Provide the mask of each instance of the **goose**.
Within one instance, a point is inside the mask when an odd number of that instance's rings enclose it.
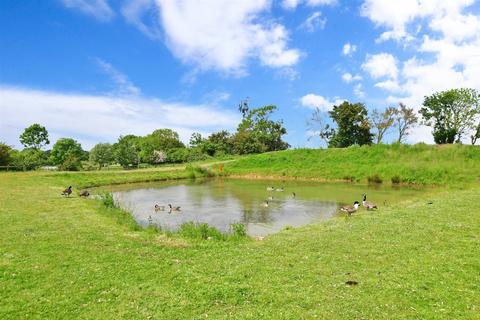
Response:
[[[283,186],[282,188],[278,188],[274,191],[280,192],[283,192],[284,190]]]
[[[174,207],[170,204],[168,204],[169,210],[172,211],[181,211],[181,207],[180,206],[176,206]]]
[[[292,198],[296,198],[296,193],[294,192],[292,192]]]
[[[67,196],[69,196],[72,192],[72,186],[70,186],[62,192],[62,195]]]
[[[276,189],[272,186],[270,186],[266,188],[268,192],[269,191],[273,191]]]
[[[272,196],[270,196],[266,199],[269,201],[273,201],[274,199],[274,197]]]
[[[355,201],[353,205],[354,206],[343,206],[339,209],[342,211],[348,213],[348,215],[350,215],[358,210],[359,206],[359,202],[357,201]]]
[[[88,190],[82,190],[79,194],[80,197],[88,197],[90,194]]]
[[[163,211],[165,210],[165,206],[160,206],[157,204],[156,203],[154,207],[155,211]]]
[[[266,208],[269,207],[269,203],[267,200],[263,202],[262,206]]]
[[[367,199],[367,196],[364,192],[363,196],[363,200],[362,202],[363,208],[364,206],[367,210],[378,209],[377,205],[371,202],[369,202],[365,199]]]

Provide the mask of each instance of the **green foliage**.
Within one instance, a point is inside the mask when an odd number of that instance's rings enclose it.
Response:
[[[79,163],[84,154],[82,149],[80,143],[79,143],[73,139],[69,138],[60,138],[54,145],[51,152],[50,157],[51,161],[56,165],[62,165],[68,158],[68,163],[72,164],[73,163]]]
[[[124,168],[129,168],[130,166],[137,165],[138,167],[139,162],[140,138],[136,136],[132,135],[128,135],[126,136],[121,136],[118,141],[118,142],[114,144],[113,148],[113,152],[115,160]]]
[[[69,154],[65,160],[59,166],[59,170],[66,171],[80,171],[82,168],[82,164],[80,158],[72,154]]]
[[[344,148],[353,145],[367,145],[371,144],[373,135],[370,132],[370,125],[367,116],[367,111],[363,103],[357,103],[353,104],[346,101],[341,104],[333,107],[333,108],[329,113],[333,121],[337,124],[337,128],[334,133],[329,142],[329,147]]]
[[[379,174],[376,174],[372,175],[367,178],[368,182],[369,183],[380,184],[384,181],[383,180],[380,176]]]
[[[20,142],[27,148],[32,148],[39,149],[43,146],[49,144],[50,142],[48,138],[48,133],[45,127],[35,123],[24,130],[24,131],[20,136]]]
[[[375,137],[377,144],[381,143],[386,132],[393,126],[395,118],[395,114],[398,113],[396,109],[392,107],[388,107],[382,112],[375,109],[371,114],[369,119],[371,124],[372,128],[376,129]]]
[[[193,239],[206,240],[214,239],[217,240],[225,240],[227,236],[215,228],[210,226],[206,223],[197,223],[189,222],[181,225],[178,231],[178,234],[184,237]]]
[[[6,144],[0,142],[0,166],[5,166],[9,165],[13,163],[13,157],[14,149]]]
[[[391,179],[392,184],[400,184],[401,182],[401,177],[398,175],[394,175]]]
[[[28,170],[32,170],[36,169],[42,165],[45,164],[46,160],[44,156],[44,152],[39,149],[31,148],[27,148],[19,152],[14,153],[13,164],[18,167],[25,171]]]
[[[185,148],[185,146],[180,140],[178,133],[170,129],[157,129],[150,134],[146,136],[139,139],[139,146],[138,144],[140,158],[142,162],[154,164],[155,163],[154,154],[155,150],[159,151],[163,151],[168,154],[170,150],[181,148]]]
[[[91,150],[89,156],[89,160],[94,163],[98,165],[99,169],[104,166],[110,164],[113,160],[114,156],[113,152],[113,148],[111,144],[107,143],[97,143]]]
[[[394,109],[394,125],[397,129],[398,135],[397,143],[402,143],[405,138],[409,135],[409,130],[417,124],[418,119],[413,108],[408,108],[404,103],[399,103],[398,109]]]
[[[423,117],[425,125],[433,126],[433,135],[434,139],[437,144],[454,143],[460,143],[463,135],[474,127],[474,120],[480,113],[480,98],[478,92],[474,89],[463,88],[459,89],[455,89],[434,93],[433,95],[425,97],[422,107],[419,112]]]
[[[239,125],[236,133],[232,139],[233,149],[236,154],[260,153],[270,151],[286,150],[289,146],[288,143],[284,142],[281,137],[287,133],[282,121],[274,121],[270,119],[271,114],[278,108],[272,105],[250,110],[248,112]]]
[[[107,208],[113,208],[115,207],[115,203],[113,198],[113,194],[110,192],[104,192],[100,197],[102,205]]]
[[[233,236],[238,237],[245,237],[247,236],[247,232],[246,227],[243,223],[232,223],[231,226]]]

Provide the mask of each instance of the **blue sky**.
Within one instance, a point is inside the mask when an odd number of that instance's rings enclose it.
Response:
[[[115,142],[119,135],[132,134],[144,135],[157,128],[168,127],[178,131],[185,142],[192,132],[208,133],[225,128],[233,132],[240,118],[235,106],[247,96],[252,107],[274,104],[280,108],[275,117],[283,120],[289,133],[286,139],[293,147],[320,146],[320,140],[308,140],[306,122],[315,106],[326,112],[337,101],[364,102],[369,110],[380,109],[403,102],[417,110],[424,96],[440,90],[456,87],[480,88],[480,4],[473,0],[407,0],[403,1],[369,0],[348,1],[342,0],[233,0],[229,1],[209,0],[137,0],[131,1],[79,0],[25,1],[4,0],[0,3],[0,141],[19,147],[18,137],[24,128],[35,121],[46,126],[53,140],[67,136],[77,138],[87,150],[98,142]],[[429,128],[420,126],[411,131],[409,142],[432,141]]]

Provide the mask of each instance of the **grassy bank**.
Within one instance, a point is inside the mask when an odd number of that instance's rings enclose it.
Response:
[[[475,183],[480,181],[480,147],[457,145],[433,146],[419,144],[417,145],[380,145],[346,148],[348,149],[306,149],[292,150],[249,156],[225,165],[225,173],[235,175],[254,175],[279,178],[286,177],[313,178],[331,180],[349,180],[365,182],[369,179],[374,179],[378,177],[385,183],[391,183],[392,178],[401,183],[440,184],[454,185]]]
[[[352,319],[478,319],[480,295],[480,235],[480,194],[477,189],[442,192],[427,201],[409,201],[383,209],[375,213],[362,212],[350,218],[337,218],[323,223],[292,230],[285,230],[262,241],[247,240],[238,242],[190,239],[178,236],[169,237],[147,230],[139,230],[117,211],[102,207],[98,201],[78,197],[64,198],[58,194],[70,183],[75,188],[104,184],[191,177],[192,171],[152,172],[133,171],[108,173],[83,172],[77,173],[0,173],[0,223],[2,235],[0,239],[0,315],[1,319],[68,319],[72,318],[89,319],[205,319],[299,319],[303,318]],[[252,162],[252,173],[261,166]],[[346,281],[357,281],[358,285],[346,285]],[[228,170],[241,167],[229,163]],[[240,160],[241,166],[252,159]],[[277,154],[283,158],[289,152]],[[309,177],[315,177],[313,169]]]

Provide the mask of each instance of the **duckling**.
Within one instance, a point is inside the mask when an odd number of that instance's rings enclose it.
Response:
[[[279,192],[283,192],[284,190],[284,189],[282,186],[281,188],[277,188],[275,191]]]
[[[165,206],[160,206],[157,204],[156,203],[154,207],[155,211],[163,211],[165,210]]]
[[[267,200],[263,202],[262,205],[262,206],[266,208],[269,207],[269,203]]]
[[[170,204],[168,204],[169,210],[172,211],[181,211],[181,207],[180,206],[176,206],[174,207]]]
[[[82,190],[79,194],[80,197],[88,197],[90,194],[88,190]]]
[[[363,200],[362,203],[363,207],[364,207],[368,210],[378,209],[377,205],[371,202],[369,202],[365,199],[367,199],[367,196],[364,192],[363,196]]]
[[[342,211],[348,213],[349,217],[352,213],[354,213],[358,210],[359,206],[359,202],[357,201],[355,201],[353,205],[354,206],[343,206],[339,209]]]
[[[270,186],[265,189],[268,191],[273,191],[276,189],[272,186]]]
[[[69,196],[72,192],[72,186],[70,186],[62,192],[62,195],[67,196]]]

